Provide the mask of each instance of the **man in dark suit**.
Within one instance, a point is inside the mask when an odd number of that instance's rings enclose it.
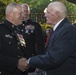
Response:
[[[16,28],[17,25],[22,24],[22,9],[21,5],[20,5],[16,3],[11,3],[7,5],[5,13],[6,14],[6,18],[2,24],[0,24],[0,75],[23,75],[24,69],[24,67],[22,67],[27,65],[24,65],[25,61],[25,58],[21,58],[24,57],[24,52],[26,45],[26,41],[25,43],[22,33],[21,35],[21,31],[20,33]]]
[[[36,68],[40,68],[41,69],[46,70],[47,75],[76,75],[76,29],[73,24],[66,19],[67,13],[67,11],[65,5],[61,2],[52,2],[48,5],[47,10],[46,14],[45,12],[46,22],[49,23],[47,24],[54,25],[53,29],[54,31],[46,47],[46,53],[44,55],[40,55],[32,57],[28,60],[29,61],[25,63],[32,67]]]

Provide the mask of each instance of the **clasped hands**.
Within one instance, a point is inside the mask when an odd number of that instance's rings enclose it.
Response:
[[[18,62],[18,64],[17,68],[23,72],[27,70],[29,67],[27,62],[29,61],[25,58],[20,58]]]

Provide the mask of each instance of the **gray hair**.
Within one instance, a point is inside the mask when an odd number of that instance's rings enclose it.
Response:
[[[67,11],[66,7],[62,2],[56,1],[57,2],[52,2],[48,5],[54,9],[52,10],[59,12],[61,15],[62,16],[66,17],[67,15]]]
[[[20,5],[22,6],[21,7],[27,6],[28,7],[28,11],[30,11],[30,8],[28,4],[24,3]]]
[[[7,5],[5,13],[6,13],[12,10],[18,6],[19,5],[20,7],[20,5],[14,2],[12,3],[11,3]]]

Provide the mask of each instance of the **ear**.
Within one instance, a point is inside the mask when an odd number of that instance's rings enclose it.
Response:
[[[55,13],[56,18],[57,18],[61,15],[60,14],[57,10]]]
[[[11,17],[15,15],[12,14],[15,14],[11,11],[9,12],[10,16]]]

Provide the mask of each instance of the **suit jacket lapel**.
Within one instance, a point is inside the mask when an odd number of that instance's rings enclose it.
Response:
[[[59,25],[53,33],[46,46],[46,49],[50,42],[52,44],[54,40],[54,38],[59,29],[63,27],[65,22],[67,21],[66,17]]]
[[[63,27],[65,22],[67,22],[67,21],[66,17],[58,26],[55,31],[56,32],[61,28]]]

